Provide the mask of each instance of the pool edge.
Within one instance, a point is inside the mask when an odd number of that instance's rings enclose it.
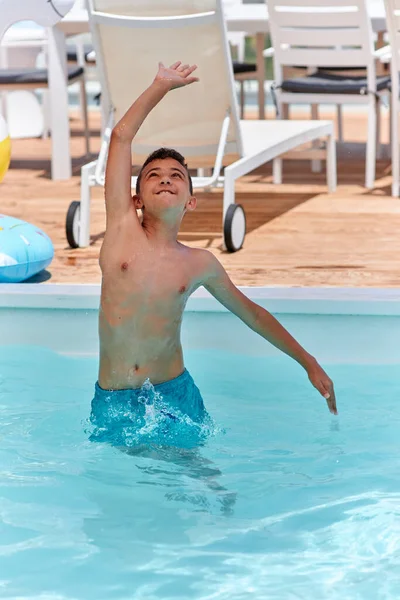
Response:
[[[267,286],[259,287],[237,286],[247,297],[276,314],[335,314],[400,316],[400,288],[377,288],[293,287]],[[0,308],[65,309],[97,310],[99,305],[101,284],[25,284],[0,284]],[[185,310],[191,312],[224,312],[228,311],[212,295],[203,288],[199,288],[189,299]]]

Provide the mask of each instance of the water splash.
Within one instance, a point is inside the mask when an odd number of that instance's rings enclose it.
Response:
[[[96,405],[96,411],[91,414],[90,419],[86,422],[85,432],[88,433],[91,441],[107,442],[115,446],[135,447],[143,445],[171,446],[183,448],[191,448],[202,444],[208,438],[222,431],[205,410],[198,419],[182,411],[178,406],[167,400],[155,388],[148,378],[141,387],[137,399],[133,400],[127,396],[122,401],[120,396],[111,393]]]

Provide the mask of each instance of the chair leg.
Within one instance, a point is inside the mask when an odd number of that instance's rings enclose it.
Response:
[[[240,81],[240,118],[243,119],[244,119],[244,110],[245,100],[244,85],[244,81]]]
[[[375,105],[376,117],[376,150],[377,158],[380,159],[382,158],[382,154],[383,150],[381,142],[381,103],[379,98],[377,98],[376,101]]]
[[[343,141],[343,122],[342,105],[338,103],[337,108],[337,120],[338,136],[338,140],[341,144]]]
[[[282,172],[283,162],[281,158],[275,158],[273,161],[273,183],[276,184],[282,184]]]
[[[390,94],[389,99],[389,117],[388,121],[389,129],[388,133],[389,135],[388,153],[390,160],[392,156],[392,137],[393,117],[393,113],[392,98]]]
[[[223,206],[223,223],[224,225],[226,213],[228,209],[231,204],[235,203],[235,177],[231,173],[229,168],[226,168],[224,175],[224,183]]]
[[[273,159],[273,183],[277,185],[282,184],[283,170],[283,161],[280,157]],[[278,104],[279,118],[281,119],[288,120],[290,116],[289,104],[280,102],[278,100]]]
[[[392,197],[399,197],[400,164],[399,162],[400,158],[399,154],[399,122],[397,104],[398,104],[397,97],[395,97],[395,91],[392,89],[391,108],[391,154],[392,176]]]
[[[86,155],[90,155],[90,135],[88,117],[87,97],[86,88],[86,81],[84,75],[80,80],[80,99],[82,116],[84,123],[85,146],[86,150]]]
[[[50,131],[50,111],[51,109],[49,99],[49,90],[44,88],[42,91],[42,100],[43,122],[43,128],[42,139],[47,139],[49,135]]]
[[[88,247],[90,244],[90,215],[91,193],[91,177],[94,173],[96,166],[96,161],[83,166],[81,170],[81,188],[80,211],[79,243],[79,247]]]
[[[329,137],[328,135],[326,153],[327,153],[326,160],[326,166],[327,184],[329,193],[332,193],[336,191],[337,183],[337,176],[336,153],[336,145],[334,135],[332,133]]]
[[[376,107],[375,105],[376,101],[374,96],[370,95],[368,107],[368,129],[366,153],[366,163],[365,186],[368,190],[374,187],[376,164],[376,113]]]
[[[319,173],[322,169],[322,165],[321,160],[315,160],[315,159],[311,161],[311,171],[315,173]],[[311,117],[314,121],[319,119],[319,113],[318,108],[319,108],[317,104],[312,104],[311,107]],[[318,141],[316,141],[312,142],[312,148],[317,148],[319,143]]]

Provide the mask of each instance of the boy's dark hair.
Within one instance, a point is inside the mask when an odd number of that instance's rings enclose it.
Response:
[[[185,159],[179,152],[171,148],[162,147],[156,150],[149,155],[143,164],[138,175],[136,186],[136,194],[140,194],[140,183],[141,177],[143,170],[147,165],[155,160],[161,160],[171,158],[178,162],[186,169],[189,181],[189,190],[191,195],[193,195],[193,189],[192,180],[190,175],[188,169]]]

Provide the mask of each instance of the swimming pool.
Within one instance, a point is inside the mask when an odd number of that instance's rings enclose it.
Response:
[[[204,444],[196,449],[155,449],[137,454],[90,442],[85,431],[97,368],[97,334],[96,311],[98,288],[80,288],[79,296],[63,288],[24,286],[8,286],[0,295],[0,597],[69,600],[115,599],[172,600],[195,598],[205,600],[280,599],[398,599],[400,581],[400,543],[399,426],[400,300],[398,292],[252,290],[255,297],[273,312],[324,365],[336,384],[339,417],[333,417],[298,365],[277,351],[200,293],[188,306],[182,332],[186,363],[199,386],[216,426]]]

